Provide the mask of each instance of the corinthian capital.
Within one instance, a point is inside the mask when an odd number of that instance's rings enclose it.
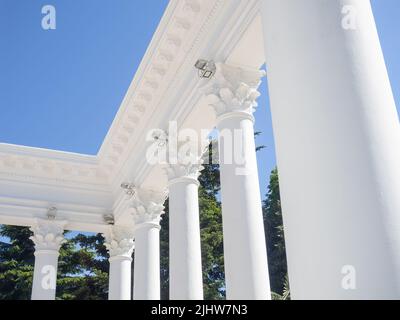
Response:
[[[168,176],[169,181],[171,182],[174,180],[182,178],[188,178],[192,179],[197,180],[200,174],[201,170],[205,169],[202,165],[203,161],[201,158],[197,163],[192,163],[182,164],[184,163],[170,164],[164,168]]]
[[[129,228],[117,226],[111,226],[108,233],[102,234],[105,239],[105,245],[108,251],[111,258],[118,257],[122,257],[131,258],[134,247],[134,235],[133,228]]]
[[[196,180],[199,177],[200,173],[204,168],[202,165],[204,161],[202,157],[207,149],[203,146],[199,144],[197,140],[195,141],[179,141],[176,145],[176,152],[168,152],[168,161],[165,167],[164,167],[170,182],[177,179],[184,178],[188,178]]]
[[[154,224],[159,225],[160,219],[161,221],[161,216],[164,212],[164,203],[167,196],[166,192],[162,192],[140,188],[138,188],[134,196],[131,200],[131,210],[133,219],[136,227],[137,227],[143,224]]]
[[[208,103],[214,107],[217,116],[221,116],[228,113],[237,111],[244,112],[252,115],[257,105],[256,101],[260,94],[257,90],[261,82],[262,77],[265,76],[265,72],[261,70],[250,70],[232,66],[221,63],[217,63],[216,66],[217,69],[215,75],[206,86],[204,89],[208,100]]]
[[[63,236],[64,228],[66,221],[50,220],[41,219],[37,219],[33,225],[30,229],[34,233],[30,238],[34,243],[36,252],[42,250],[50,250],[59,251],[62,244],[66,241]]]

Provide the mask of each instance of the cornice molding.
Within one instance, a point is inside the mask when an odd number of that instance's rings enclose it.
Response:
[[[0,224],[5,224],[30,227],[36,224],[37,219],[46,219],[48,208],[56,204],[46,201],[42,201],[0,196]],[[68,230],[78,230],[86,232],[103,232],[110,226],[103,220],[103,215],[113,211],[110,209],[106,209],[99,204],[99,207],[64,203],[57,203],[57,215],[58,219],[68,221],[64,228]]]
[[[160,106],[154,110],[151,116],[152,121],[150,126],[140,128],[142,132],[155,128],[165,128],[165,124],[171,119],[175,120],[179,123],[183,123],[194,107],[204,94],[200,90],[202,83],[196,76],[196,73],[193,67],[194,62],[200,57],[217,57],[217,60],[225,60],[234,46],[239,42],[241,37],[258,14],[259,9],[258,0],[252,0],[240,1],[236,4],[230,2],[210,0],[203,2],[209,4],[207,16],[203,21],[201,29],[194,38],[191,47],[191,51],[187,53],[179,68],[174,72],[175,76],[171,80],[166,95],[162,97],[162,102],[163,110],[168,110],[168,113],[160,112]],[[135,179],[135,182],[140,185],[152,169],[148,164],[143,157],[134,157],[132,151],[130,156],[116,173],[112,175],[114,179],[110,181],[112,189],[115,190],[124,179]],[[135,147],[135,154],[143,154],[146,150],[148,143],[143,139],[136,139],[130,147]]]
[[[132,151],[144,143],[143,133],[155,126],[155,122],[160,104],[165,108],[165,96],[169,95],[171,91],[177,90],[177,83],[180,83],[181,77],[176,76],[183,71],[193,68],[192,54],[197,55],[192,51],[201,44],[200,40],[208,30],[209,25],[224,1],[220,0],[193,1],[183,0],[175,0],[170,2],[166,14],[157,30],[150,47],[152,49],[147,52],[142,63],[147,67],[139,69],[118,114],[102,147],[100,154],[101,165],[106,167],[112,174],[113,180],[110,184],[119,185],[127,170],[126,166],[131,163]],[[158,84],[146,95],[140,94],[140,89],[145,79],[156,79]],[[126,128],[121,126],[122,120],[127,121],[133,118],[137,120],[136,131],[122,133]],[[121,141],[121,136],[125,142],[124,146],[119,145],[118,152],[114,152],[110,147],[114,141]],[[142,104],[140,121],[137,119],[138,115],[136,111],[137,102],[147,97],[147,101]],[[169,52],[170,59],[160,60],[158,52]],[[158,72],[162,66],[163,73]],[[183,25],[182,21],[187,21]],[[152,68],[155,64],[157,68]]]

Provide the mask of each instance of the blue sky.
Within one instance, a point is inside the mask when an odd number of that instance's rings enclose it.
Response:
[[[10,143],[92,154],[96,154],[107,132],[164,11],[168,1],[164,0],[149,1],[127,0],[83,0],[79,1],[61,0],[0,0],[0,38],[2,43],[0,53],[0,129],[0,141]],[[41,26],[42,15],[41,8],[48,3],[56,7],[57,19],[57,30],[44,31]]]
[[[0,0],[0,142],[17,144],[91,154],[96,154],[105,136],[169,0],[84,0],[80,1],[60,0]],[[400,0],[372,0],[374,11],[397,105],[400,106],[400,36]],[[265,80],[261,87],[262,94],[256,114],[256,130],[263,132],[256,142],[267,147],[258,153],[261,188],[262,195],[266,193],[269,173],[275,164],[274,148],[266,85]],[[57,13],[57,30],[45,31],[41,28],[41,8],[48,3],[56,7]]]

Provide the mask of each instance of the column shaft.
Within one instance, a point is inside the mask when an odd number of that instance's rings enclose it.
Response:
[[[134,268],[134,300],[160,300],[160,255],[159,236],[160,226],[152,223],[144,223],[138,226],[135,232],[135,245]]]
[[[39,250],[35,252],[34,274],[33,276],[32,291],[31,300],[55,300],[56,292],[56,284],[57,274],[58,258],[59,254],[58,251],[52,250]]]
[[[400,126],[369,0],[320,1],[264,0],[262,4],[262,11],[267,69],[283,211],[291,296],[296,299],[355,299],[400,298],[400,157]]]
[[[110,264],[109,285],[109,300],[131,300],[131,265],[132,259],[127,257],[117,256],[109,259]]]
[[[170,225],[169,230],[170,256],[170,299],[177,300],[198,300],[203,299],[202,266],[201,259],[200,229],[199,216],[198,191],[198,181],[192,178],[179,178],[170,184],[169,191],[169,221]]]
[[[109,276],[109,300],[131,300],[131,270],[132,254],[134,247],[134,235],[133,228],[125,227],[118,225],[112,225],[104,235],[106,241],[105,244],[110,256],[109,261],[110,265]]]
[[[240,112],[225,115],[219,120],[218,127],[220,132],[219,141],[221,192],[223,223],[225,270],[227,299],[270,299],[270,291],[264,228],[256,160],[253,123],[250,115]],[[239,159],[231,158],[232,153],[226,150],[234,150],[236,154],[240,153],[243,164]],[[241,137],[243,144],[239,143],[237,132]]]
[[[66,221],[56,220],[36,219],[34,225],[29,229],[34,232],[30,239],[35,243],[35,260],[31,300],[55,300],[58,261],[59,251],[61,246],[65,241],[63,234]]]

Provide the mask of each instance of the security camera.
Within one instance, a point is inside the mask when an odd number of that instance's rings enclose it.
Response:
[[[135,194],[136,188],[134,184],[132,183],[124,182],[122,183],[121,184],[121,188],[125,190],[125,193],[129,196],[133,196]]]
[[[195,68],[198,69],[198,73],[200,78],[204,78],[209,79],[214,75],[216,71],[216,67],[215,63],[211,60],[210,61],[202,59],[198,59],[195,64]]]
[[[114,224],[114,216],[111,214],[104,214],[103,217],[104,220],[107,224],[112,225]]]

